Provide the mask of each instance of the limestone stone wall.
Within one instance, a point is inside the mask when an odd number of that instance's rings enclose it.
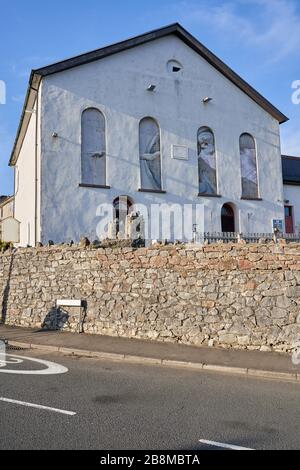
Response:
[[[57,246],[38,248],[24,248],[0,254],[0,288],[2,304],[2,319],[6,324],[28,327],[56,327],[76,332],[78,325],[78,313],[76,309],[59,312],[58,319],[55,307],[56,299],[83,299],[86,303],[84,331],[88,333],[169,341],[195,345],[205,345],[266,350],[290,351],[300,338],[300,245],[292,244],[221,244],[201,246],[164,246],[148,248],[106,248]]]

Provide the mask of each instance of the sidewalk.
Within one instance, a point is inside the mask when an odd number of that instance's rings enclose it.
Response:
[[[300,382],[300,366],[293,365],[291,356],[277,353],[202,347],[195,347],[183,345],[142,340],[109,337],[105,336],[84,334],[75,334],[66,332],[37,330],[0,325],[0,339],[7,339],[10,346],[30,348],[74,354],[84,356],[135,363],[159,365],[173,367],[183,367],[192,369],[239,374],[255,377],[265,377],[284,380],[291,380]]]

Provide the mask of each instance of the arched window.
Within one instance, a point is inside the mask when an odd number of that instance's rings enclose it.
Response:
[[[167,63],[167,71],[170,73],[176,74],[180,74],[181,71],[182,73],[183,68],[182,64],[176,60],[169,60]]]
[[[139,144],[140,158],[141,180],[141,189],[150,190],[161,190],[161,158],[160,135],[160,130],[156,121],[153,118],[147,117],[141,120],[139,128]]]
[[[231,205],[229,204],[224,204],[221,211],[221,218],[222,232],[235,232],[235,218],[234,211]]]
[[[256,147],[254,139],[250,134],[245,133],[240,136],[240,154],[241,164],[242,186],[242,198],[258,198],[258,189],[257,166],[257,162]]]
[[[92,108],[85,110],[82,114],[82,138],[81,161],[81,172],[82,184],[93,185],[106,185],[106,150],[105,127],[105,119],[103,114],[99,110]]]
[[[217,194],[217,186],[216,163],[215,142],[214,135],[211,129],[207,127],[201,127],[198,131],[197,141],[198,143],[198,158],[199,190],[199,194],[204,195],[213,195]]]

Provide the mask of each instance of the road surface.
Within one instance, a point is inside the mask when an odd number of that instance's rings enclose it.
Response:
[[[300,384],[285,382],[163,367],[134,365],[66,355],[35,350],[21,351],[8,351],[13,355],[19,355],[20,359],[7,358],[12,364],[0,364],[0,449],[80,449],[111,450],[139,449],[150,450],[190,450],[215,449],[214,442],[255,449],[300,449]],[[24,358],[47,361],[42,363],[30,361]],[[13,373],[3,372],[9,370]]]

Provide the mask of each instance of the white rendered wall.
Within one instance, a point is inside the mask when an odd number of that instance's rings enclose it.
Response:
[[[284,185],[284,199],[289,202],[286,204],[293,206],[293,213],[294,231],[298,233],[300,233],[300,186],[294,185]]]
[[[36,141],[35,137],[36,131],[36,116],[37,106],[35,105],[33,114],[32,114],[15,169],[15,217],[20,223],[20,246],[24,246],[28,245],[33,246],[39,239],[40,228],[39,223],[39,210],[40,189],[39,168],[40,162],[38,149],[37,176],[38,176],[37,189],[37,220],[35,222],[35,149]],[[37,222],[37,234],[38,240],[35,239],[35,224]],[[38,142],[40,137],[38,136]],[[38,119],[39,121],[39,112]]]
[[[118,195],[128,195],[137,203],[167,202],[184,204],[197,202],[205,204],[205,231],[221,231],[220,213],[222,205],[228,201],[236,206],[237,230],[247,232],[271,232],[273,218],[283,218],[283,193],[279,128],[278,122],[196,53],[175,36],[169,36],[86,65],[46,77],[43,81],[41,118],[42,128],[42,201],[41,208],[42,242],[50,240],[58,242],[79,238],[83,234],[92,239],[96,238],[96,226],[100,219],[96,215],[97,205],[106,202],[111,203]],[[81,114],[88,106],[100,109],[106,117],[107,141],[107,183],[112,189],[79,188],[80,179],[81,137]],[[139,121],[146,116],[151,116],[157,120],[161,128],[162,185],[167,194],[140,193],[139,143],[138,139]],[[197,129],[202,126],[208,126],[214,131],[218,174],[218,191],[222,198],[198,197]],[[239,144],[239,136],[245,132],[251,133],[255,137],[258,153],[258,176],[261,201],[241,201],[241,182]],[[189,154],[188,161],[171,159],[171,144],[187,145]],[[167,62],[171,59],[177,59],[185,67],[181,76],[167,72]],[[202,99],[207,96],[213,97],[213,102],[202,104]],[[145,91],[149,84],[156,84],[155,92]],[[58,133],[58,138],[52,138],[53,131]]]

